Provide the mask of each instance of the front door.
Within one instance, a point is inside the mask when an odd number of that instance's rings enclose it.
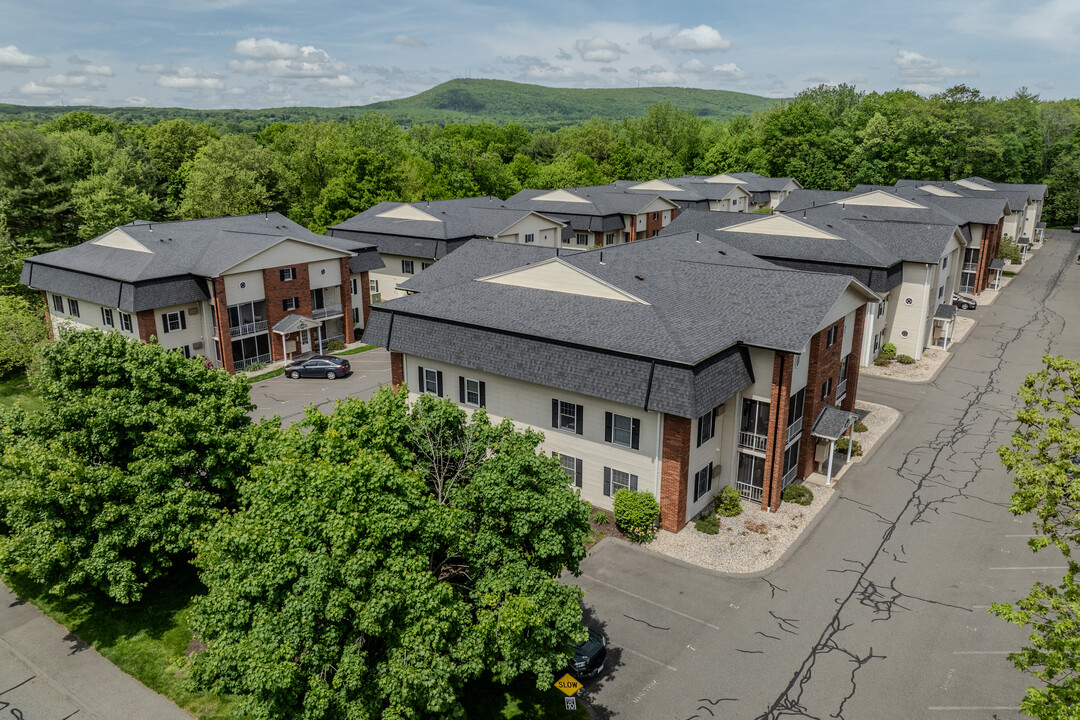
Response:
[[[301,353],[307,353],[311,351],[311,341],[309,332],[307,329],[299,331],[300,341],[300,349]]]

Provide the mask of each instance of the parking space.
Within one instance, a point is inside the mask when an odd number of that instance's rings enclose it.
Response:
[[[321,378],[302,378],[294,380],[283,375],[254,383],[251,390],[251,398],[257,408],[251,415],[256,421],[276,415],[282,416],[283,426],[287,426],[301,418],[305,407],[312,404],[324,412],[330,412],[337,401],[349,397],[368,399],[381,384],[391,383],[389,352],[379,347],[365,352],[347,356],[353,371],[349,377],[332,380]]]

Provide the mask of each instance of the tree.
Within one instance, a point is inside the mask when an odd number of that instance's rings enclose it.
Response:
[[[241,215],[257,212],[286,210],[288,205],[285,173],[278,156],[248,136],[231,135],[209,142],[197,154],[193,160],[178,171],[185,175],[186,184],[179,213],[187,219]]]
[[[1010,511],[1017,515],[1034,514],[1035,535],[1028,544],[1036,552],[1053,545],[1068,558],[1068,570],[1060,586],[1037,583],[1029,594],[1015,604],[995,603],[990,612],[1014,624],[1031,628],[1030,645],[1008,656],[1017,668],[1040,680],[1043,686],[1030,688],[1020,707],[1027,715],[1046,720],[1070,717],[1080,703],[1080,586],[1076,582],[1080,564],[1071,558],[1071,552],[1080,542],[1080,408],[1080,362],[1049,355],[1043,358],[1044,369],[1028,375],[1018,392],[1025,405],[1016,415],[1021,427],[1013,434],[1010,445],[997,448],[1004,466],[1015,477]]]
[[[110,229],[137,219],[157,219],[162,204],[148,191],[154,184],[154,173],[148,162],[140,160],[135,153],[125,148],[117,152],[100,174],[91,175],[75,183],[72,189],[72,204],[81,221],[77,235],[85,240],[94,238]]]
[[[47,338],[47,328],[41,299],[10,295],[0,295],[0,377],[15,369],[28,367],[38,346]]]
[[[0,416],[0,568],[25,575],[58,595],[74,590],[97,590],[122,603],[136,602],[147,585],[190,557],[191,547],[235,497],[234,486],[246,472],[250,442],[250,402],[247,382],[155,344],[132,342],[115,332],[67,331],[42,350],[42,361],[30,379],[46,407],[33,415],[16,412]]]
[[[64,178],[64,162],[59,146],[55,140],[26,125],[0,125],[0,209],[3,213],[11,240],[16,248],[30,255],[70,245],[74,239],[74,224],[70,209],[70,183]]]
[[[368,402],[346,399],[328,417],[310,408],[302,425],[265,435],[249,480],[242,485],[239,511],[227,516],[199,546],[197,563],[209,592],[194,605],[192,624],[207,647],[191,661],[191,677],[198,686],[247,696],[247,712],[262,718],[380,718],[462,717],[460,697],[464,684],[489,670],[501,683],[531,672],[542,687],[569,658],[567,639],[579,639],[582,591],[557,580],[563,568],[577,573],[588,525],[588,508],[573,491],[557,462],[537,451],[540,435],[516,430],[509,420],[493,427],[482,410],[469,417],[453,403],[423,395],[410,410],[405,390],[382,389]]]

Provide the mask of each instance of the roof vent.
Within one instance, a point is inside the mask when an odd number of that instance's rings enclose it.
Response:
[[[152,223],[148,223],[148,231],[151,232],[152,232]]]
[[[726,252],[723,250],[718,250],[719,254],[724,255],[726,256]]]
[[[639,275],[635,275],[635,278],[641,281],[645,281],[643,280],[645,279],[643,275],[637,274]]]
[[[603,251],[601,250],[599,254],[599,262],[601,265],[604,264],[603,257]]]

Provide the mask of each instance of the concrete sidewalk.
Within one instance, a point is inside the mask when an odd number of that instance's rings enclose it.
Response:
[[[0,582],[0,705],[17,717],[38,720],[63,720],[67,718],[109,720],[190,720],[193,716],[123,672],[87,645],[28,603],[15,596],[4,584]]]

